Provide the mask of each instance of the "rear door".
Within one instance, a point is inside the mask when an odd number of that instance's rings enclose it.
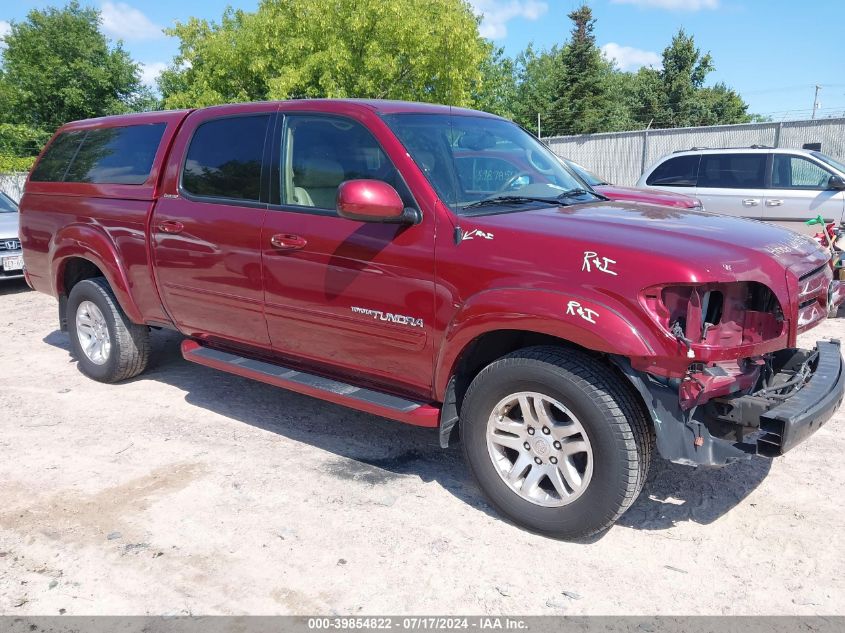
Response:
[[[845,207],[845,192],[828,189],[828,182],[833,172],[819,162],[798,154],[774,153],[772,162],[771,187],[767,192],[763,219],[782,225],[797,231],[812,234],[819,230],[817,226],[806,227],[805,220],[821,215],[827,220],[839,222],[842,218]]]
[[[153,215],[150,228],[157,281],[165,306],[174,322],[188,335],[214,338],[247,345],[270,347],[263,311],[263,293],[260,238],[266,207],[262,176],[265,146],[273,117],[272,106],[253,104],[227,109],[225,115],[215,108],[199,111],[189,116],[173,149],[164,188]]]
[[[766,179],[768,154],[763,152],[745,153],[705,153],[701,155],[696,188],[694,195],[700,199],[706,211],[739,217],[762,219],[766,193]]]

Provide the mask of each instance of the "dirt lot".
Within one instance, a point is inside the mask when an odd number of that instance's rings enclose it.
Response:
[[[0,520],[0,614],[314,614],[447,613],[588,614],[844,614],[845,520],[837,498],[845,487],[843,414],[785,457],[774,462],[758,459],[722,470],[690,469],[658,461],[639,500],[615,528],[590,544],[567,544],[532,535],[500,519],[481,499],[455,448],[441,452],[434,433],[386,421],[185,362],[178,353],[179,336],[157,332],[151,368],[138,379],[112,387],[83,378],[69,355],[66,336],[57,331],[55,301],[16,282],[0,285]],[[845,322],[828,322],[802,340],[845,335]]]

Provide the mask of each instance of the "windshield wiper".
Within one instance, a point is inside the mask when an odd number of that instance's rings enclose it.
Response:
[[[581,188],[574,188],[565,191],[557,196],[557,200],[561,201],[565,199],[579,197],[585,195],[591,195],[598,199],[607,201],[609,198],[594,191],[588,190]]]
[[[477,208],[507,203],[514,204],[523,204],[531,202],[538,202],[546,204],[550,204],[557,205],[561,202],[556,198],[510,195],[504,195],[487,198],[462,206],[461,210]]]

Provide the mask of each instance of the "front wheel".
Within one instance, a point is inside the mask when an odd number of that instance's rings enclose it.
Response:
[[[465,455],[476,480],[493,505],[512,520],[536,532],[563,539],[581,539],[607,529],[635,501],[645,480],[651,456],[651,437],[645,414],[632,392],[607,365],[581,351],[552,347],[537,347],[520,350],[492,363],[474,379],[463,402],[460,427]]]
[[[100,382],[113,383],[133,377],[141,373],[146,367],[149,355],[149,328],[131,322],[121,308],[105,279],[100,277],[81,281],[72,288],[67,303],[67,320],[72,349],[82,373]]]

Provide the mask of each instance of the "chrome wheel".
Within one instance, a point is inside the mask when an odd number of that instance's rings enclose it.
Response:
[[[75,321],[77,337],[81,348],[86,357],[92,362],[98,365],[103,365],[108,361],[111,350],[111,341],[107,323],[103,313],[95,303],[86,300],[81,302],[77,308]]]
[[[486,433],[488,453],[501,479],[519,496],[535,504],[548,507],[563,506],[577,499],[588,488],[593,470],[593,455],[589,439],[583,426],[574,414],[560,402],[543,394],[532,392],[521,392],[507,396],[495,406],[488,420]]]

